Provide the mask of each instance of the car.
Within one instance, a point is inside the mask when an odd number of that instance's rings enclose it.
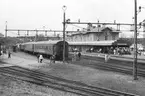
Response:
[[[56,56],[56,60],[63,60],[63,49],[64,51],[63,47],[64,41],[58,40],[51,40],[49,41],[45,41],[33,42],[29,42],[21,44],[21,47],[19,48],[23,48],[20,50],[22,50],[29,53],[38,54],[42,54],[48,57],[49,58],[53,55],[54,55]],[[65,41],[65,58],[68,58],[68,46],[69,46],[68,42]]]

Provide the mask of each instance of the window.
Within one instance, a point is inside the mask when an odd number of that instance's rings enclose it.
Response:
[[[115,40],[115,35],[114,36],[113,34],[112,39]]]
[[[108,36],[105,36],[105,40],[108,40]]]
[[[108,40],[108,36],[109,36],[108,32],[104,32],[105,40]]]

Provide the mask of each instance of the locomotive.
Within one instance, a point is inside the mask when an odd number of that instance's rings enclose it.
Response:
[[[63,47],[64,41],[59,41],[61,40],[57,41],[53,41],[49,40],[50,41],[46,41],[32,42],[22,43],[20,46],[20,50],[30,53],[36,54],[40,54],[44,55],[44,56],[49,58],[53,55],[55,55],[55,59],[58,60],[63,60]],[[69,54],[68,50],[68,46],[69,46],[68,42],[65,41],[65,58],[68,58],[68,52]]]

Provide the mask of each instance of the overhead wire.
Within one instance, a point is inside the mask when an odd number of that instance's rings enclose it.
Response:
[[[85,29],[87,30],[88,29],[77,25],[71,24],[70,25],[80,28]]]

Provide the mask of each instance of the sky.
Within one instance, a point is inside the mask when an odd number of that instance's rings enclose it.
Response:
[[[62,21],[63,23],[63,12],[62,8],[64,5],[67,6],[66,13],[66,19],[70,19],[73,22],[78,21],[79,18],[81,22],[99,22],[97,21],[107,23],[113,23],[115,19],[117,24],[118,23],[133,23],[133,21],[132,17],[134,17],[134,0],[0,0],[0,33],[5,34],[5,27],[6,23],[5,23],[7,20],[7,25],[8,29],[28,29],[33,30],[33,29],[62,30],[63,28]],[[138,15],[138,22],[144,21],[145,17],[145,0],[137,0],[137,3],[138,7],[140,6],[144,7]],[[17,36],[17,32],[14,32],[8,31],[8,36]],[[76,29],[76,27],[69,25],[67,25],[67,30],[72,30]],[[20,36],[21,35],[27,34],[24,32],[20,32]],[[130,28],[125,26],[124,28],[128,29]],[[34,32],[29,33],[34,35]],[[124,34],[128,34],[127,32]],[[51,34],[50,32],[48,35]],[[80,26],[82,25],[77,25]]]

